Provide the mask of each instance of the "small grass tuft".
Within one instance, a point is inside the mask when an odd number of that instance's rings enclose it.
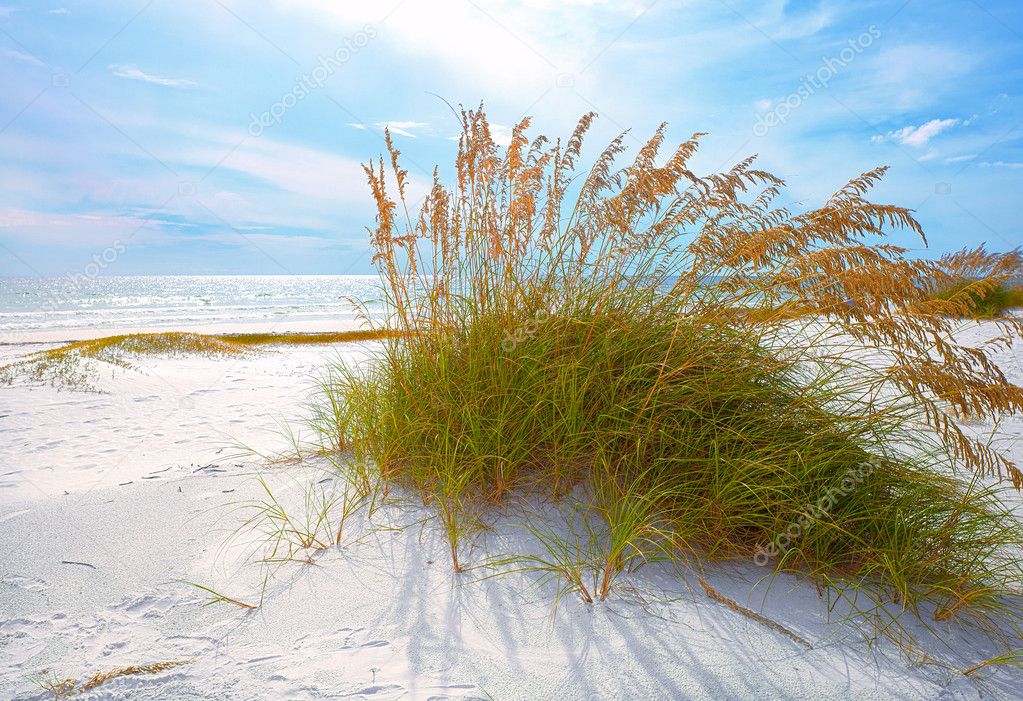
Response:
[[[994,657],[977,663],[963,670],[962,674],[966,676],[973,676],[977,674],[982,670],[994,666],[1005,666],[1019,668],[1023,667],[1023,648],[1017,648],[998,655]]]
[[[77,680],[69,677],[65,678],[61,678],[50,670],[42,670],[34,680],[35,685],[44,691],[52,693],[55,701],[60,701],[73,695],[76,693]]]
[[[203,592],[207,595],[204,605],[212,605],[220,603],[226,603],[247,610],[256,610],[261,606],[262,601],[258,604],[251,604],[229,596],[218,591],[209,586],[194,582],[181,580],[180,583],[197,589]]]
[[[61,679],[48,670],[44,670],[37,681],[38,685],[45,690],[54,694],[55,701],[59,701],[96,688],[112,679],[129,676],[156,674],[182,665],[189,664],[192,660],[175,660],[143,665],[133,665],[96,673],[79,685],[77,680],[73,678],[67,678]]]
[[[115,669],[104,672],[96,673],[82,684],[81,690],[89,690],[95,688],[112,679],[127,676],[156,674],[182,665],[189,664],[192,660],[177,660],[143,665],[134,665]]]

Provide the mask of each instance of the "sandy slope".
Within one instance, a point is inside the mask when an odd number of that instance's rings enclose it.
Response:
[[[254,459],[228,458],[232,440],[269,450],[284,448],[276,422],[301,417],[310,378],[336,351],[359,363],[367,347],[300,349],[222,360],[194,358],[146,360],[138,371],[117,371],[101,379],[107,394],[71,393],[36,387],[0,388],[0,698],[51,698],[32,683],[44,668],[64,679],[129,665],[186,659],[192,662],[157,674],[114,679],[79,698],[183,699],[430,698],[532,699],[537,698],[814,698],[1013,698],[1019,687],[1019,673],[997,669],[970,680],[957,671],[996,652],[980,636],[944,626],[931,646],[935,660],[911,662],[885,645],[871,648],[850,628],[826,621],[826,611],[814,588],[791,579],[751,586],[765,573],[749,563],[713,572],[708,578],[720,591],[772,617],[814,644],[810,650],[706,598],[701,589],[665,568],[650,567],[625,579],[614,601],[590,608],[567,596],[554,608],[556,586],[526,572],[483,580],[478,572],[452,577],[440,538],[420,507],[408,504],[385,508],[357,526],[344,548],[328,551],[310,564],[288,564],[276,569],[258,611],[221,604],[203,607],[201,593],[174,580],[204,582],[244,601],[259,602],[264,567],[244,563],[253,541],[246,533],[229,538],[245,516],[236,506],[259,495],[256,471],[293,498],[302,482],[322,479],[318,464],[267,468]],[[472,558],[530,547],[515,508],[499,515]],[[997,433],[1018,459],[1023,458],[1023,419],[1005,420]],[[1023,382],[1019,349],[999,359],[1007,373]],[[965,330],[979,340],[985,329]],[[4,357],[23,350],[7,347]]]

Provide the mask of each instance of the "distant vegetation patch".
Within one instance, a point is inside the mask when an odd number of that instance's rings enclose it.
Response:
[[[960,251],[943,257],[941,261],[941,273],[931,281],[931,302],[940,305],[940,311],[953,317],[980,319],[995,319],[1007,316],[1015,309],[1023,308],[1023,256],[1018,249],[1005,253],[990,253],[983,246],[977,249]]]
[[[999,285],[985,289],[975,281],[964,281],[954,287],[939,294],[938,299],[946,300],[961,299],[968,308],[962,312],[954,315],[966,318],[983,319],[992,319],[1004,316],[1019,308],[1023,308],[1023,285],[1012,286],[1004,285]]]
[[[131,359],[149,356],[175,356],[196,355],[210,357],[234,356],[268,346],[323,345],[391,338],[398,333],[383,329],[321,333],[287,333],[207,334],[172,332],[119,335],[70,343],[63,346],[34,353],[19,361],[0,367],[0,383],[11,384],[18,378],[24,378],[30,382],[47,384],[60,388],[86,390],[94,389],[100,366],[97,362],[125,368],[132,368]]]

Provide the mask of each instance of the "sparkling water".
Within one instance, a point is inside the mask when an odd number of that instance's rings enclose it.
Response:
[[[14,343],[44,334],[54,338],[77,339],[90,329],[143,329],[166,330],[235,324],[272,331],[299,324],[313,329],[319,322],[326,329],[341,325],[356,326],[358,315],[352,301],[365,305],[371,313],[380,306],[379,279],[375,276],[182,276],[78,277],[67,276],[48,278],[0,278],[0,343]]]

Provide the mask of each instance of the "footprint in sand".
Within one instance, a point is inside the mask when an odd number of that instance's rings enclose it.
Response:
[[[49,583],[39,578],[27,577],[15,574],[4,574],[0,579],[0,584],[12,586],[26,591],[35,592],[42,591],[52,588]],[[22,514],[28,512],[18,512]]]

